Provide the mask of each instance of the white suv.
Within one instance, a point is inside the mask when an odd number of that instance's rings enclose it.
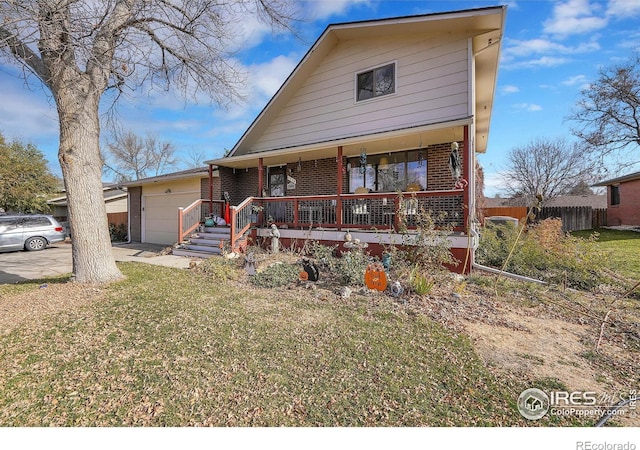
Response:
[[[65,229],[53,216],[38,214],[36,215],[0,215],[0,251],[23,250],[33,251],[45,249],[49,244],[64,241],[65,237]]]

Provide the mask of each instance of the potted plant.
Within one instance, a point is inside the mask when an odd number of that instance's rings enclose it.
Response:
[[[251,223],[258,223],[258,214],[265,208],[262,206],[256,205],[252,205],[251,208],[252,211],[250,215],[250,219]]]

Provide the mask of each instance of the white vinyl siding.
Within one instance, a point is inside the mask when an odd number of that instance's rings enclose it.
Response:
[[[451,41],[430,37],[404,36],[404,38],[342,42],[328,55],[265,130],[251,148],[243,151],[255,152],[320,142],[336,139],[433,123],[467,117],[469,113],[468,58],[468,43],[466,39]],[[396,81],[395,94],[371,99],[363,102],[356,102],[354,96],[356,74],[373,67],[388,64],[391,60],[396,63]]]

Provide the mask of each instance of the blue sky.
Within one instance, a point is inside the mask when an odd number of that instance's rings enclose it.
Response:
[[[244,24],[243,37],[237,41],[239,61],[248,75],[244,102],[221,109],[206,103],[194,104],[163,92],[123,98],[116,108],[116,119],[140,135],[151,134],[172,142],[183,159],[190,160],[189,154],[201,154],[207,159],[219,157],[236,142],[328,24],[340,22],[449,11],[507,4],[508,8],[487,154],[478,157],[486,172],[485,195],[492,196],[500,191],[500,173],[506,169],[506,155],[513,147],[526,145],[538,137],[572,139],[566,117],[577,101],[581,90],[597,79],[599,68],[622,62],[640,48],[640,0],[519,0],[506,2],[466,1],[402,1],[322,0],[318,1],[299,1],[307,20],[300,28],[301,37],[273,33],[248,17]],[[58,129],[55,106],[42,87],[33,81],[26,85],[16,69],[3,62],[0,66],[0,130],[7,137],[33,143],[45,154],[54,173],[61,174],[57,159]]]

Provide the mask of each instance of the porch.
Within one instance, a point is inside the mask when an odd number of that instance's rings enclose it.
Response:
[[[206,218],[212,214],[225,216],[225,206],[223,201],[203,199],[179,211],[180,242],[190,240],[198,252],[221,253],[223,247],[239,252],[243,251],[247,245],[249,236],[255,242],[270,239],[271,223],[278,227],[283,246],[301,246],[305,241],[313,240],[331,244],[344,244],[346,231],[363,243],[367,243],[372,253],[380,253],[383,245],[411,245],[411,237],[424,214],[430,214],[435,226],[452,230],[449,238],[454,256],[461,254],[457,249],[465,249],[476,243],[466,235],[464,226],[465,214],[463,188],[450,190],[413,192],[273,197],[249,197],[238,206],[230,206],[229,211],[230,220],[226,227],[213,227],[199,231]]]

